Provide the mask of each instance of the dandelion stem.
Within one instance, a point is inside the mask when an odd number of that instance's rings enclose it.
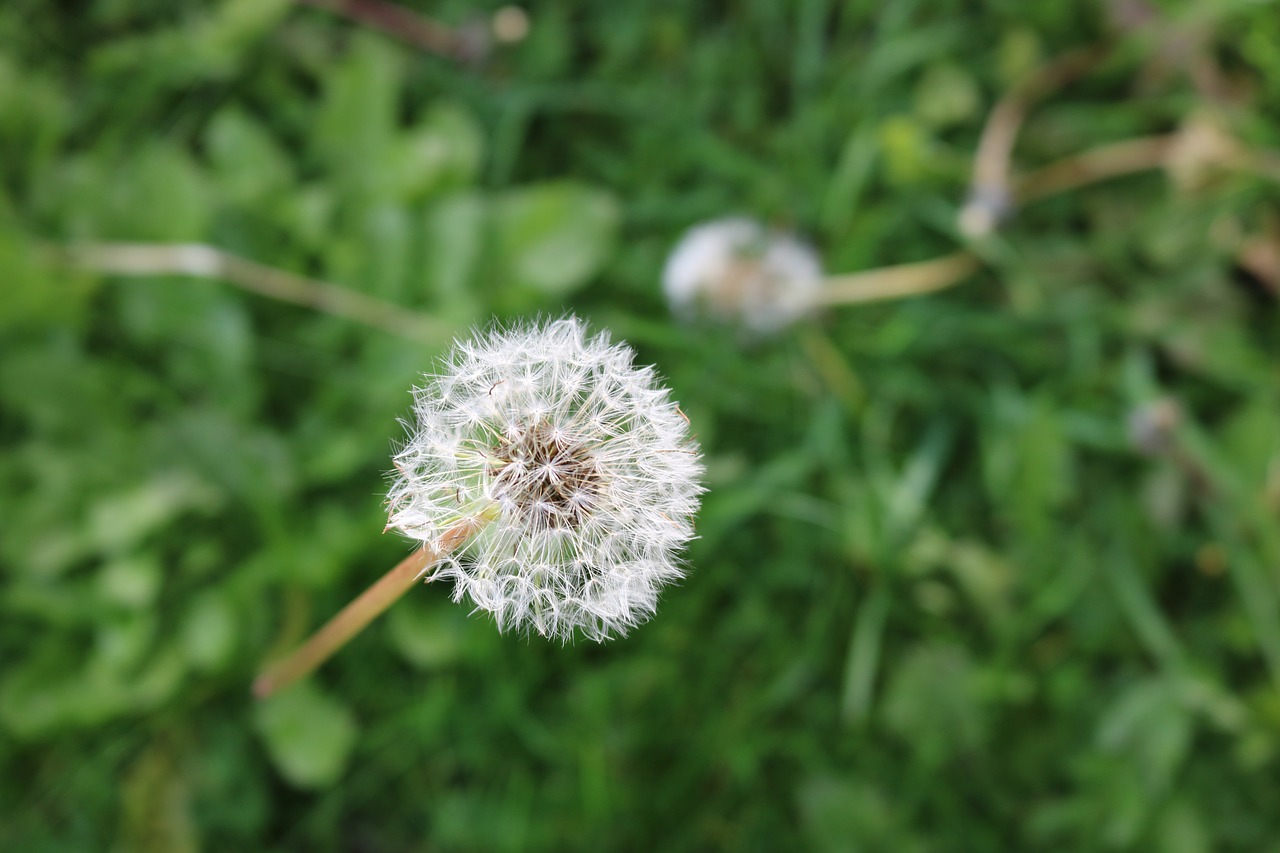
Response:
[[[132,276],[159,275],[186,275],[220,280],[250,292],[313,309],[387,331],[419,342],[438,343],[448,339],[450,330],[441,322],[402,306],[327,282],[309,278],[252,261],[207,245],[196,244],[98,243],[79,243],[55,249],[58,258],[72,265],[102,274]]]
[[[979,261],[971,252],[962,251],[931,260],[892,266],[851,274],[829,277],[819,298],[824,304],[849,304],[886,300],[928,293],[951,286],[978,269]]]
[[[990,233],[1014,203],[1011,173],[1013,149],[1026,116],[1036,101],[1053,91],[1066,85],[1097,67],[1110,53],[1112,44],[1070,50],[1028,75],[1001,98],[992,110],[983,129],[974,158],[969,198],[960,215],[960,229],[970,237],[980,237]]]
[[[1016,187],[1013,202],[1025,204],[1062,194],[1128,174],[1166,167],[1179,140],[1177,133],[1135,138],[1106,144],[1056,160],[1013,181]],[[832,305],[861,303],[893,299],[934,292],[955,285],[980,268],[979,260],[972,252],[963,251],[928,260],[827,277],[823,291],[817,298],[821,304]],[[1220,158],[1212,164],[1226,171],[1244,172],[1265,179],[1280,181],[1280,154],[1271,151],[1245,150],[1224,158]]]
[[[464,520],[453,527],[441,538],[439,551],[425,546],[409,555],[350,603],[300,646],[287,656],[267,666],[253,683],[253,694],[260,699],[264,699],[312,672],[412,587],[426,570],[464,543],[488,521],[488,516],[481,514]]]
[[[1025,176],[1018,181],[1017,200],[1026,203],[1059,194],[1126,174],[1158,168],[1166,164],[1170,150],[1176,141],[1176,135],[1170,134],[1129,139],[1100,146],[1060,159]]]
[[[504,42],[520,41],[528,30],[528,23],[523,11],[506,6],[496,14],[488,26],[454,28],[424,16],[406,7],[384,0],[297,0],[301,4],[316,7],[347,18],[368,28],[379,31],[424,51],[457,60],[472,61],[484,59],[489,52],[492,40]]]

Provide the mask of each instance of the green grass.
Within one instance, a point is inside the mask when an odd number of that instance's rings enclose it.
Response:
[[[1275,292],[1238,266],[1238,239],[1274,224],[1280,185],[1237,173],[1185,191],[1154,171],[1030,205],[980,249],[987,267],[960,287],[929,297],[836,310],[770,340],[745,345],[733,329],[681,326],[670,320],[657,283],[664,256],[687,225],[736,212],[791,226],[813,238],[833,273],[928,259],[963,246],[954,224],[987,110],[1034,63],[1107,35],[1105,14],[1050,4],[752,2],[537,5],[529,40],[474,68],[426,55],[314,9],[277,2],[47,4],[24,0],[0,8],[0,848],[20,850],[898,850],[1264,850],[1280,826],[1280,309]],[[666,592],[656,618],[620,642],[566,646],[504,635],[433,586],[414,591],[298,690],[256,707],[248,687],[264,657],[314,628],[404,555],[407,545],[382,531],[385,476],[412,385],[449,338],[422,343],[197,277],[98,277],[56,264],[48,247],[87,240],[198,242],[417,309],[460,335],[475,323],[572,310],[630,343],[666,376],[706,450],[709,486],[685,583]],[[1201,30],[1238,99],[1215,106],[1159,54],[1160,37],[1131,35],[1093,75],[1047,98],[1030,115],[1014,158],[1025,169],[1110,141],[1175,130],[1186,116],[1215,109],[1244,145],[1280,149],[1280,17],[1276,5],[1215,2],[1169,19]],[[1169,394],[1185,414],[1172,451],[1147,458],[1128,439],[1130,411]],[[453,0],[429,11],[457,23],[481,7]]]

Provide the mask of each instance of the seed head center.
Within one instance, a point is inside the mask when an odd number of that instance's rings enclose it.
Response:
[[[577,526],[585,517],[601,492],[601,478],[593,456],[586,446],[569,438],[546,423],[539,423],[513,437],[503,439],[492,449],[499,466],[496,474],[495,491],[499,497],[511,500],[522,514],[537,524],[557,528]]]

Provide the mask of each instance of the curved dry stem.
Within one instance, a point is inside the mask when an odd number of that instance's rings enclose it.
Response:
[[[1280,183],[1280,152],[1269,150],[1253,150],[1242,155],[1240,162],[1227,164],[1228,168],[1246,172],[1267,180]]]
[[[253,683],[253,694],[260,699],[264,699],[312,672],[412,587],[425,571],[462,545],[486,523],[487,517],[482,514],[460,522],[444,534],[439,550],[422,547],[403,560],[351,602],[300,646],[287,656],[267,666]]]
[[[1019,131],[1032,105],[1048,93],[1064,86],[1096,67],[1111,52],[1112,44],[1104,44],[1070,51],[1051,61],[1027,77],[1003,96],[993,108],[984,127],[975,153],[968,200],[960,214],[961,229],[972,237],[989,233],[1014,204],[1011,174],[1012,155]]]
[[[834,305],[872,302],[930,293],[953,285],[977,270],[980,265],[976,256],[966,250],[932,260],[898,265],[828,278],[818,299],[821,304]]]
[[[323,281],[309,278],[255,262],[204,244],[88,243],[71,245],[55,250],[60,258],[77,267],[101,274],[132,276],[165,275],[186,275],[223,281],[245,290],[282,301],[306,307],[396,334],[415,341],[436,344],[448,340],[450,331],[445,324],[407,308]]]
[[[1121,176],[1164,166],[1178,138],[1177,133],[1132,139],[1104,145],[1057,160],[1018,179],[1016,196],[1019,203],[1027,203]]]
[[[1160,168],[1176,170],[1179,146],[1185,145],[1186,129],[1174,133],[1131,139],[1100,146],[1056,161],[1023,176],[1018,180],[1017,201],[1027,203],[1125,175]],[[1270,151],[1245,149],[1228,137],[1220,152],[1207,157],[1198,165],[1203,168],[1248,174],[1263,179],[1280,182],[1280,155]]]
[[[1011,202],[1025,204],[1133,173],[1169,167],[1184,132],[1130,139],[1104,145],[1062,158],[1016,179]],[[850,304],[884,300],[939,291],[958,283],[979,268],[980,262],[972,253],[963,251],[931,260],[830,277],[816,302],[825,305]],[[1226,171],[1243,172],[1280,183],[1280,153],[1237,149],[1206,164]]]

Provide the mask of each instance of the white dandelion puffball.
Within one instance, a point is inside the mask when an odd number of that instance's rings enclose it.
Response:
[[[735,323],[756,334],[773,333],[814,311],[822,285],[822,266],[815,249],[794,236],[765,228],[760,222],[745,218],[729,218],[698,225],[687,231],[670,254],[663,271],[663,289],[675,315],[685,320],[701,313],[720,321]]]
[[[439,551],[446,535],[460,524],[476,522],[480,532],[435,567],[430,578],[453,579],[455,601],[467,596],[477,608],[492,613],[500,629],[530,630],[568,642],[577,630],[600,642],[646,620],[654,612],[661,586],[683,576],[678,553],[694,535],[692,520],[699,504],[703,466],[687,420],[651,368],[633,365],[633,350],[602,335],[588,336],[581,321],[574,317],[491,332],[455,344],[438,372],[416,391],[410,442],[394,457],[398,474],[389,492],[389,526]]]

